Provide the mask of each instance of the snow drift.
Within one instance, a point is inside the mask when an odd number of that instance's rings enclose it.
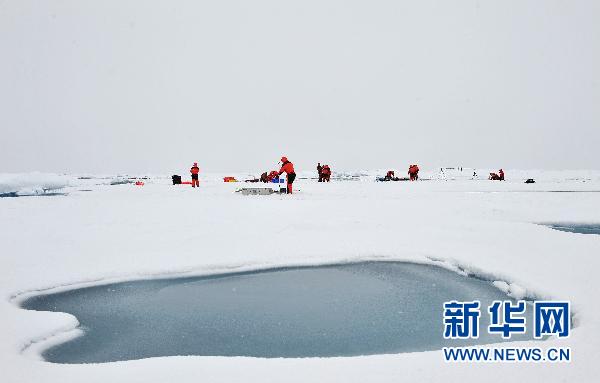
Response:
[[[53,191],[61,189],[69,185],[69,178],[64,176],[34,172],[35,173],[6,173],[0,174],[0,196],[17,196],[40,195]]]

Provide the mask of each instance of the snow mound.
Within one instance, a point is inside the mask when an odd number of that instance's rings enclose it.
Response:
[[[36,172],[31,173],[4,173],[0,174],[0,196],[18,196],[41,195],[49,192],[61,189],[69,185],[69,177],[52,174],[47,174]]]

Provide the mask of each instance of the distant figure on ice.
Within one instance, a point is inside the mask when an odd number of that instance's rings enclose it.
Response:
[[[279,173],[275,170],[274,170],[270,172],[269,173],[265,172],[261,174],[260,181],[264,183],[269,183],[273,181],[274,179],[278,179],[279,177]]]
[[[321,174],[320,178],[323,180],[320,182],[330,182],[331,172],[329,165],[323,165],[321,170]]]
[[[262,173],[260,177],[260,181],[264,183],[268,183],[269,182],[268,180],[268,176],[267,172],[263,172],[265,173]]]
[[[293,164],[287,159],[288,158],[284,156],[281,158],[282,166],[278,174],[279,175],[286,173],[287,175],[287,192],[288,194],[292,194],[293,190],[292,185],[296,177]]]
[[[191,175],[192,179],[192,187],[196,187],[197,185],[199,188],[199,181],[198,176],[199,172],[199,168],[196,162],[194,162],[194,163],[190,170]]]
[[[317,165],[318,176],[319,178],[318,177],[318,182],[323,182],[322,172],[322,168],[323,168],[319,162]]]
[[[381,177],[376,177],[376,181],[381,182],[392,181],[396,181],[405,180],[407,179],[401,179],[395,176],[395,171],[391,170],[389,170],[385,176]]]
[[[505,180],[505,175],[503,169],[499,169],[499,174],[498,172],[501,181]]]
[[[411,181],[415,181],[418,180],[418,173],[420,169],[419,169],[418,165],[414,164],[409,166],[408,174]]]

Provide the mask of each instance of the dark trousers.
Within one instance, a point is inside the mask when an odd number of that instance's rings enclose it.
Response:
[[[290,173],[288,174],[287,175],[287,190],[288,194],[292,194],[293,190],[293,189],[292,185],[296,177],[296,174],[294,173]]]

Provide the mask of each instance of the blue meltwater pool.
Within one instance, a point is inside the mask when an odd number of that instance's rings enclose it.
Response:
[[[295,267],[197,277],[143,280],[89,287],[33,297],[23,302],[22,307],[32,310],[68,312],[76,316],[85,335],[47,349],[42,355],[47,361],[61,363],[97,363],[176,355],[274,357],[325,357],[367,355],[435,350],[447,346],[494,343],[502,341],[501,336],[487,334],[489,316],[484,313],[493,300],[509,300],[509,297],[486,281],[464,276],[436,266],[397,262],[363,262],[359,263],[308,267]],[[449,340],[443,338],[443,303],[450,300],[467,301],[480,300],[482,309],[479,339]],[[513,335],[512,341],[530,339],[530,334]],[[532,323],[531,317],[527,315],[527,323]]]
[[[556,230],[573,233],[584,234],[593,234],[600,235],[600,224],[592,224],[562,223],[554,223],[552,224],[546,224],[546,226]]]

